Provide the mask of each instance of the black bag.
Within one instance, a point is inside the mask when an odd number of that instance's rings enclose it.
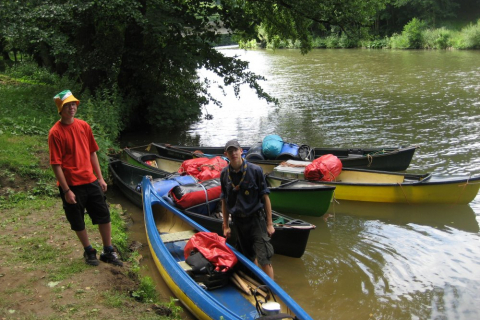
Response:
[[[190,256],[187,257],[186,262],[192,269],[192,277],[196,282],[201,283],[207,288],[205,289],[211,290],[225,286],[228,282],[230,274],[230,272],[219,272],[214,270],[214,266],[205,258],[201,252],[197,251],[191,251]]]
[[[191,251],[190,256],[188,256],[186,260],[185,260],[188,265],[190,265],[194,274],[209,274],[213,272],[214,268],[210,261],[208,261],[202,253],[198,251]]]
[[[224,286],[228,283],[230,275],[230,272],[220,272],[214,271],[210,274],[195,274],[193,275],[193,279],[198,283],[202,283],[205,287],[207,290],[211,290],[223,287]]]

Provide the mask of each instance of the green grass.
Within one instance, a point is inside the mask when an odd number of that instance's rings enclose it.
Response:
[[[38,319],[35,314],[24,313],[20,316],[11,305],[15,305],[16,301],[10,301],[9,295],[23,295],[22,301],[29,303],[36,294],[34,286],[44,282],[68,282],[52,289],[54,300],[46,302],[59,312],[41,319],[78,319],[80,313],[84,319],[105,319],[99,316],[100,310],[89,308],[88,299],[104,300],[105,307],[120,308],[127,317],[139,319],[180,319],[181,308],[176,306],[174,300],[161,304],[172,311],[170,316],[160,316],[152,312],[137,314],[127,307],[134,299],[150,303],[160,303],[153,281],[149,277],[139,279],[138,253],[130,254],[127,249],[129,240],[122,209],[111,205],[112,241],[122,254],[122,258],[129,261],[130,268],[123,271],[140,282],[135,298],[114,291],[104,292],[87,291],[71,282],[76,276],[92,269],[80,257],[83,250],[71,231],[61,208],[55,177],[49,165],[47,136],[50,128],[59,118],[52,97],[59,91],[66,88],[79,93],[79,86],[28,64],[7,71],[8,75],[0,74],[0,242],[2,248],[6,248],[0,258],[0,266],[9,274],[20,274],[24,272],[43,275],[31,276],[28,280],[0,293],[0,315],[20,319]],[[78,115],[89,122],[100,147],[99,157],[103,173],[107,178],[107,153],[109,149],[118,149],[115,142],[121,129],[118,95],[113,91],[101,92],[93,96],[87,93],[81,97],[82,103]],[[62,300],[67,294],[73,292],[79,303],[65,304]],[[86,219],[87,232],[91,235],[98,235],[98,228]],[[101,250],[102,244],[100,238],[91,237],[92,246]],[[56,239],[64,239],[68,234],[70,239],[59,243]],[[66,255],[76,258],[65,259]]]
[[[46,143],[46,138],[39,136],[26,136],[24,135],[20,136],[11,133],[4,133],[0,135],[0,167],[10,167],[10,169],[22,173],[29,172],[33,170],[38,170],[39,160],[36,156],[36,154],[39,150],[39,146]]]

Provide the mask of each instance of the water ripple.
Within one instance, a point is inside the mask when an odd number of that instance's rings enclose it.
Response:
[[[278,134],[287,141],[312,146],[359,147],[419,145],[408,171],[442,174],[480,173],[480,51],[317,50],[304,56],[295,50],[259,51],[232,50],[225,53],[231,56],[236,55],[250,62],[250,69],[267,77],[264,89],[279,99],[279,106],[269,105],[258,99],[247,86],[242,89],[240,99],[235,98],[232,91],[226,90],[227,97],[212,87],[212,94],[224,103],[224,107],[207,106],[206,110],[214,116],[212,121],[203,120],[191,126],[186,134],[178,134],[178,143],[194,143],[207,146],[221,146],[230,138],[238,138],[244,145],[255,144],[268,134]],[[318,226],[311,233],[306,253],[300,260],[275,255],[273,260],[276,280],[316,319],[436,319],[480,319],[480,263],[480,195],[468,206],[412,206],[356,203],[334,206],[334,218],[326,222],[321,219],[300,217]],[[151,142],[151,135],[140,145]],[[164,136],[152,138],[164,142]]]

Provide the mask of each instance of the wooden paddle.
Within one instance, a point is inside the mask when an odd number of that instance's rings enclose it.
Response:
[[[248,295],[252,295],[252,294],[249,288],[245,282],[235,273],[233,273],[233,277],[231,279],[234,284],[246,294]]]

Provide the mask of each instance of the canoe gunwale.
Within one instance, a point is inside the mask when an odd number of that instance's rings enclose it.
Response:
[[[269,187],[270,190],[274,190],[280,192],[304,191],[306,190],[311,191],[323,191],[327,192],[335,190],[335,186],[327,185],[319,183],[319,185],[314,187],[295,187],[291,185],[301,180],[295,179],[295,180],[288,182],[277,187]]]
[[[336,155],[341,161],[344,167],[361,168],[368,168],[372,167],[387,171],[403,171],[407,169],[418,146],[412,145],[408,146],[370,148],[357,148],[353,149],[349,148],[312,148],[315,152],[314,158],[330,153]],[[170,158],[179,158],[183,160],[194,157],[194,151],[199,150],[210,156],[219,155],[223,155],[223,147],[178,146],[173,146],[168,144],[151,142],[149,150],[156,149],[158,154]],[[250,162],[260,165],[269,166],[277,165],[286,160],[251,160]],[[349,157],[348,155],[351,150],[362,150],[363,154],[355,157]],[[250,149],[250,147],[240,147],[245,151]],[[371,155],[368,154],[381,151],[385,152]]]
[[[451,177],[444,177],[428,174],[424,175],[416,175],[417,178],[422,177],[425,179],[418,181],[393,182],[387,183],[368,183],[333,181],[333,182],[326,181],[321,183],[336,186],[335,195],[335,199],[340,200],[373,202],[396,203],[423,204],[441,204],[466,205],[475,199],[480,188],[480,176],[469,176],[468,178],[455,176]],[[267,175],[267,183],[276,185],[292,178],[273,174]]]
[[[408,175],[411,177],[415,176],[420,177],[426,177],[421,180],[410,179],[410,181],[405,181],[401,183],[360,183],[354,182],[332,181],[314,181],[306,180],[306,181],[322,183],[323,184],[335,186],[335,185],[339,185],[366,186],[372,187],[399,186],[405,186],[428,185],[456,184],[454,183],[462,184],[475,184],[480,183],[480,176],[472,176],[468,178],[463,178],[459,177],[456,179],[434,180],[435,176],[432,174],[427,174],[423,175]],[[274,174],[267,174],[267,178],[270,177],[281,180],[291,180],[290,178],[284,177],[279,176]],[[366,171],[368,170],[353,169],[356,171]],[[299,179],[294,179],[292,180],[296,181]],[[352,170],[351,168],[346,170]]]
[[[179,284],[175,283],[183,293],[193,301],[198,308],[210,309],[214,306],[219,308],[226,319],[242,319],[241,316],[235,315],[218,301],[211,296],[206,294],[204,290],[191,278],[175,260],[171,255],[165,245],[162,241],[157,230],[152,210],[153,205],[160,205],[175,215],[179,217],[195,230],[199,231],[208,232],[209,231],[186,216],[176,208],[171,206],[163,199],[154,192],[152,184],[148,178],[144,177],[142,180],[142,187],[143,193],[142,197],[145,217],[145,224],[149,240],[149,244],[154,244],[151,247],[153,253],[159,261],[166,261],[171,268],[174,273],[170,276],[175,276],[175,280],[179,281],[189,287],[181,289]],[[309,320],[313,320],[278,284],[271,279],[258,267],[252,262],[227,243],[227,245],[236,255],[239,263],[243,264],[247,268],[265,284],[269,287],[272,292],[295,314],[298,319]],[[199,299],[194,301],[193,298]],[[169,270],[165,269],[166,273]]]

